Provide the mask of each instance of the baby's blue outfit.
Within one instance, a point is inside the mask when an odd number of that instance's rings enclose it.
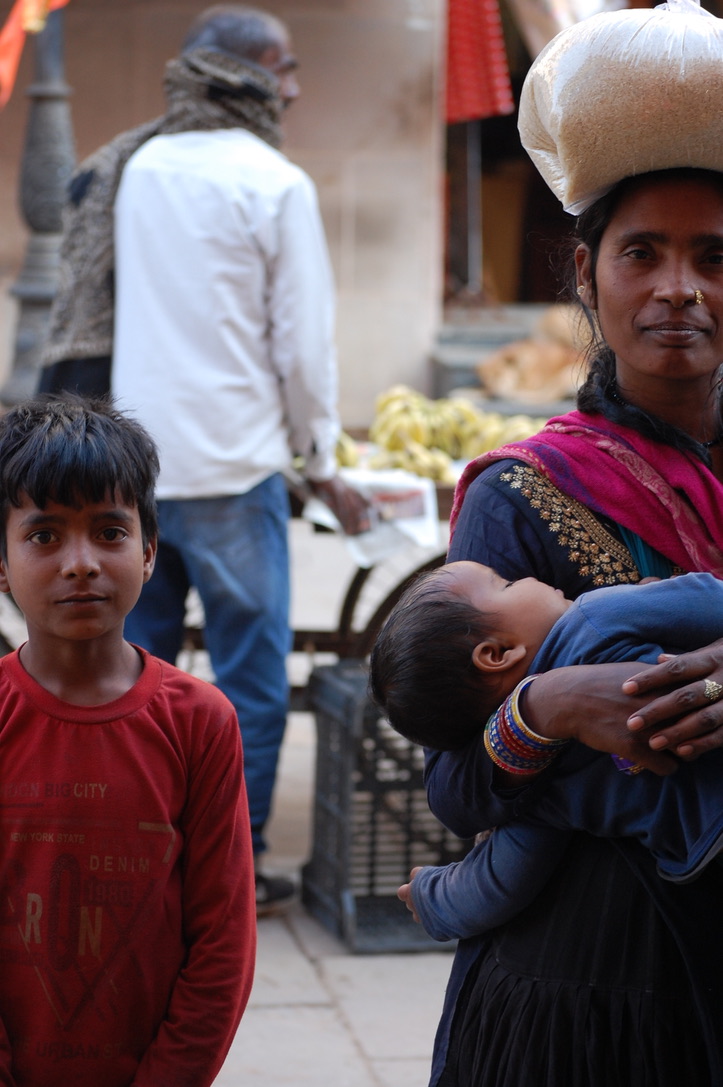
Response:
[[[522,817],[497,828],[461,862],[443,867],[424,867],[412,883],[412,900],[426,932],[440,940],[469,937],[498,926],[517,914],[537,896],[563,855],[571,830],[582,830],[600,837],[636,837],[655,856],[660,876],[676,882],[689,882],[723,849],[723,750],[712,751],[693,763],[681,762],[675,774],[662,778],[646,770],[634,776],[621,773],[608,756],[573,741],[529,790],[529,802]],[[723,583],[707,573],[694,573],[641,586],[617,585],[582,594],[555,624],[530,666],[530,675],[569,665],[625,661],[656,663],[660,652],[682,653],[708,645],[723,636]]]

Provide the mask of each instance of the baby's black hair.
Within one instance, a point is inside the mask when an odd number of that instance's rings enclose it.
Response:
[[[370,657],[369,680],[370,694],[396,731],[413,742],[437,750],[451,750],[463,746],[483,729],[489,717],[505,698],[500,676],[482,672],[473,665],[472,654],[475,647],[495,634],[500,625],[496,617],[482,612],[450,590],[445,567],[420,574],[405,592],[393,609],[377,637]]]
[[[6,528],[10,507],[20,507],[24,494],[41,510],[51,501],[73,508],[84,502],[101,502],[108,495],[115,495],[128,505],[138,509],[144,545],[157,535],[155,488],[159,467],[157,449],[151,437],[139,423],[114,407],[110,398],[86,399],[71,393],[56,397],[42,396],[22,403],[0,418],[0,549],[6,554]]]

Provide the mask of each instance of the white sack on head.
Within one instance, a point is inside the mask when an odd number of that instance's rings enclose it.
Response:
[[[632,9],[595,15],[559,33],[539,55],[528,73],[522,91],[518,122],[522,143],[543,177],[568,212],[578,215],[625,177],[667,168],[690,167],[723,170],[723,22],[700,7],[698,0],[671,0],[653,9]]]

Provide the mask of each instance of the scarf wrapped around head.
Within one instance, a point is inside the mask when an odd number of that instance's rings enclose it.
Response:
[[[489,465],[500,459],[517,459],[531,466],[552,481],[558,489],[596,513],[606,516],[639,535],[643,540],[685,571],[707,571],[723,579],[723,486],[697,458],[651,440],[626,427],[611,422],[600,415],[589,415],[575,411],[552,419],[538,434],[522,442],[507,445],[477,458],[466,467],[456,488],[450,522],[452,534],[469,484]]]
[[[51,313],[48,337],[43,355],[43,366],[66,359],[108,356],[112,353],[114,308],[114,265],[113,208],[122,172],[130,157],[150,138],[160,134],[242,127],[276,148],[281,144],[280,118],[283,107],[275,74],[257,64],[214,49],[199,47],[167,63],[164,82],[168,110],[164,115],[120,135],[85,160],[71,180],[70,199],[64,214],[58,288]]]

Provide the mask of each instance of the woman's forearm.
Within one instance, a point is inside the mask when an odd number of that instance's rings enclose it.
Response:
[[[557,669],[538,676],[525,692],[521,709],[528,727],[541,736],[557,740],[576,740],[596,750],[618,755],[638,763],[660,775],[671,773],[677,767],[674,759],[649,747],[647,734],[632,733],[626,724],[629,718],[643,703],[643,699],[621,692],[623,683],[641,670],[639,661],[612,664],[580,665]]]

